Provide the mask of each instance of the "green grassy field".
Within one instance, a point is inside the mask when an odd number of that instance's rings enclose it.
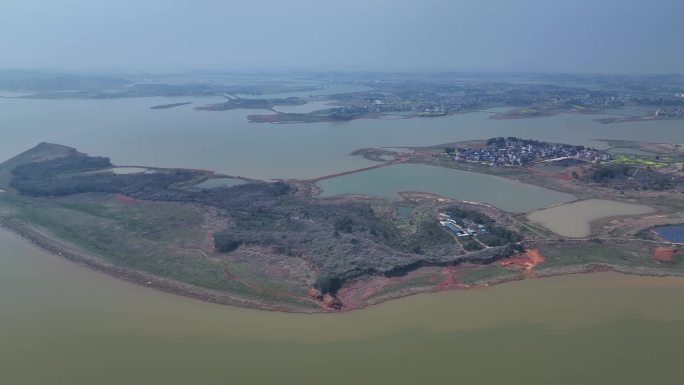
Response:
[[[459,281],[465,284],[472,284],[480,282],[485,282],[489,280],[498,280],[516,277],[520,273],[508,269],[496,263],[488,265],[475,267],[477,268],[465,270],[459,274]]]
[[[619,243],[607,242],[595,242],[578,244],[552,245],[540,247],[540,250],[547,260],[539,264],[536,269],[578,266],[592,264],[603,264],[631,269],[643,268],[652,269],[657,269],[663,273],[684,274],[684,265],[680,258],[668,263],[657,262],[652,259],[652,253],[655,246],[648,243],[633,241],[628,241]]]
[[[245,264],[231,263],[212,251],[213,244],[209,241],[210,232],[204,211],[193,205],[164,202],[147,202],[140,204],[119,203],[113,195],[99,194],[88,194],[56,198],[26,198],[13,194],[3,194],[0,198],[0,207],[5,215],[36,227],[114,265],[180,281],[202,288],[219,291],[254,299],[272,301],[277,299],[278,303],[295,303],[299,306],[311,306],[310,303],[274,293],[304,292],[305,288],[293,286],[287,282],[273,282],[265,275],[250,271]],[[227,270],[233,279],[226,279]],[[256,281],[259,285],[249,285]]]

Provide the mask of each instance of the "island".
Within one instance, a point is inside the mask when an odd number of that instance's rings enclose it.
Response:
[[[160,105],[156,105],[149,108],[151,109],[168,109],[182,106],[191,104],[194,102],[181,102],[177,103],[173,103]]]
[[[245,98],[229,95],[225,95],[227,101],[204,106],[196,107],[195,110],[200,111],[223,111],[237,109],[261,109],[272,110],[276,106],[294,106],[306,104],[306,101],[294,97],[286,98],[260,99]]]
[[[621,155],[604,150],[513,137],[445,144],[423,148],[358,150],[355,154],[375,160],[376,166],[343,174],[366,172],[370,169],[415,164],[493,175],[572,194],[573,200],[529,212],[509,212],[481,202],[460,200],[417,191],[402,191],[400,201],[366,194],[321,196],[319,182],[339,175],[307,180],[260,181],[217,174],[211,171],[144,167],[120,174],[108,158],[88,155],[66,146],[44,142],[0,165],[0,224],[61,257],[138,284],[215,303],[288,312],[323,312],[352,310],[415,293],[461,288],[476,288],[514,280],[604,270],[646,275],[684,275],[684,244],[664,237],[662,227],[684,224],[684,208],[681,204],[682,182],[682,156],[677,152],[651,156]],[[642,144],[653,151],[661,146]],[[640,143],[619,143],[636,147]]]

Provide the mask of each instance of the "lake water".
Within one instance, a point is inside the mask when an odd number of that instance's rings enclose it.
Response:
[[[503,210],[514,212],[524,212],[576,199],[572,195],[499,177],[446,168],[415,164],[398,164],[323,180],[316,184],[322,189],[321,196],[332,196],[344,194],[364,194],[396,199],[401,199],[397,192],[426,191],[455,199],[488,203]]]
[[[305,104],[297,106],[275,106],[274,109],[275,111],[285,113],[307,113],[315,111],[333,108],[333,106],[329,105],[330,101],[312,101]]]
[[[591,235],[591,223],[596,220],[618,216],[637,215],[651,213],[656,210],[647,206],[607,200],[593,199],[565,204],[542,210],[533,212],[527,216],[529,219],[542,225],[552,231],[560,235],[579,238]]]
[[[414,296],[356,312],[330,315],[296,315],[255,311],[208,304],[139,287],[88,270],[41,251],[10,234],[0,230],[0,384],[19,385],[222,384],[320,384],[380,383],[404,384],[457,382],[474,383],[545,384],[611,383],[628,384],[673,384],[680,377],[679,362],[684,353],[684,279],[631,277],[613,274],[574,276],[518,282],[486,289]],[[350,122],[280,125],[249,124],[244,117],[257,111],[193,112],[192,106],[222,101],[222,98],[194,98],[194,105],[164,110],[149,110],[151,106],[190,100],[184,98],[145,98],[110,100],[33,100],[0,98],[0,159],[6,159],[44,140],[69,145],[92,154],[110,156],[115,164],[197,168],[257,178],[308,178],[363,167],[374,163],[348,154],[355,149],[374,146],[415,146],[500,136],[517,136],[601,147],[594,139],[605,138],[683,143],[682,121],[635,122],[605,125],[592,121],[597,116],[567,115],[536,119],[492,120],[487,112],[437,118],[401,120],[358,120]],[[488,178],[477,182],[498,187],[500,183]],[[449,190],[429,179],[424,186]],[[475,200],[497,191],[481,192]]]
[[[637,149],[633,148],[624,148],[617,147],[609,149],[609,152],[621,154],[635,155],[644,156],[655,156],[656,154]]]
[[[517,282],[490,288],[413,296],[352,313],[319,315],[298,315],[248,310],[204,303],[139,287],[91,271],[41,251],[10,234],[0,230],[0,355],[0,383],[11,385],[104,385],[143,384],[147,385],[290,384],[434,384],[441,383],[576,384],[580,383],[673,384],[680,375],[679,362],[684,350],[684,279],[632,277],[615,274],[599,274]]]
[[[185,167],[214,170],[221,173],[256,178],[310,178],[368,166],[374,162],[348,155],[359,148],[384,146],[389,147],[424,146],[456,141],[488,138],[494,136],[517,136],[559,142],[605,147],[604,143],[593,141],[600,138],[684,143],[683,121],[672,120],[602,124],[595,122],[596,115],[564,114],[551,117],[512,120],[490,119],[491,113],[474,113],[434,118],[391,120],[356,120],[352,121],[302,124],[259,124],[246,122],[247,114],[270,113],[264,110],[194,111],[193,106],[219,102],[224,98],[193,98],[194,104],[163,110],[150,110],[151,106],[191,100],[184,98],[155,97],[108,100],[41,100],[0,98],[0,159],[6,159],[43,141],[50,141],[75,147],[87,153],[111,157],[115,164],[163,167]]]

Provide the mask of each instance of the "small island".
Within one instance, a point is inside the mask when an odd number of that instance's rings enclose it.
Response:
[[[151,109],[168,109],[182,106],[191,104],[194,102],[182,102],[178,103],[175,103],[159,105],[153,106],[149,108]]]

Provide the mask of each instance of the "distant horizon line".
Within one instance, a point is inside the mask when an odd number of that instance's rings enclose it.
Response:
[[[173,75],[196,74],[360,74],[364,73],[371,74],[423,75],[467,74],[472,75],[562,75],[585,76],[609,76],[624,77],[637,76],[641,77],[658,76],[684,76],[684,72],[659,72],[629,73],[590,71],[580,71],[576,72],[543,70],[485,70],[481,69],[473,70],[464,69],[422,70],[340,69],[270,68],[243,68],[221,69],[199,69],[149,70],[124,68],[118,69],[95,69],[56,67],[31,68],[27,67],[0,67],[0,72],[36,72],[56,74],[69,74],[76,75],[80,74],[123,75]]]

